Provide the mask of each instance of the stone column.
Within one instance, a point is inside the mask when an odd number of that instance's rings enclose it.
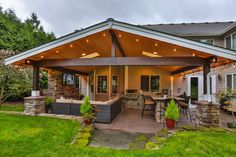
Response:
[[[220,121],[219,117],[220,113],[219,104],[215,104],[207,102],[195,102],[196,105],[197,103],[197,109],[196,122],[197,126],[204,127],[219,127],[220,125]]]
[[[24,103],[24,112],[25,114],[34,115],[42,113],[45,113],[45,98],[42,96],[32,96],[24,98],[25,102]]]

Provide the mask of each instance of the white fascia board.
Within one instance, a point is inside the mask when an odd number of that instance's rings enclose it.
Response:
[[[39,46],[29,50],[12,56],[5,59],[5,65],[8,65],[13,63],[27,58],[38,54],[40,53],[51,49],[68,43],[85,37],[102,31],[109,29],[111,26],[110,22],[104,22],[99,24],[85,29],[64,37],[62,37],[46,44]]]
[[[218,56],[229,59],[234,60],[236,60],[236,51],[230,50],[229,50],[211,45],[206,44],[198,42],[191,40],[186,39],[176,36],[159,32],[144,28],[136,26],[118,22],[114,22],[111,28],[114,29],[122,31],[131,33],[142,36],[158,40],[169,43],[181,46],[199,51],[209,54]]]

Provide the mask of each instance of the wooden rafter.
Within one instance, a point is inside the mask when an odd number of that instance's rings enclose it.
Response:
[[[117,37],[116,36],[115,32],[113,30],[109,30],[110,33],[112,38],[112,41],[114,41],[118,48],[120,52],[123,57],[126,57],[126,55]]]
[[[184,67],[173,72],[172,71],[172,75],[180,74],[180,73],[194,69],[200,66],[187,66],[185,67]]]

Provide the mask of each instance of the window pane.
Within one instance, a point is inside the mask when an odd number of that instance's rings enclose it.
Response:
[[[213,45],[213,41],[214,43],[213,39],[201,39],[200,41],[204,43],[211,44]]]
[[[149,76],[147,75],[142,75],[141,78],[141,90],[145,91],[149,91]]]
[[[98,77],[97,92],[98,93],[107,93],[107,76],[101,76],[103,75],[99,76]]]
[[[118,77],[116,76],[112,76],[112,93],[117,93],[118,87]]]
[[[236,90],[236,74],[234,74],[233,77],[233,85],[234,85],[233,89]]]
[[[226,48],[231,49],[231,36],[230,36],[226,38]]]
[[[234,50],[236,50],[236,34],[233,34],[232,37],[232,45],[233,43],[232,48]]]
[[[159,81],[160,83],[159,79],[160,80],[159,77],[160,76],[151,76],[151,92],[159,92]]]
[[[233,89],[232,88],[232,75],[227,75],[227,81],[226,79],[227,83],[227,88]]]

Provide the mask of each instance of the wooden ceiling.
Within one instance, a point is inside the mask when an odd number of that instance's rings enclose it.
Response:
[[[147,57],[142,54],[143,51],[153,54],[156,54],[163,57],[191,56],[195,56],[205,58],[212,56],[202,52],[187,48],[172,44],[163,42],[161,41],[148,38],[129,33],[116,30],[113,30],[124,52],[127,57]],[[37,61],[45,59],[61,59],[78,58],[83,57],[84,54],[87,55],[94,53],[98,53],[100,57],[111,57],[111,48],[112,44],[111,35],[109,31],[110,30],[106,30],[78,40],[60,46],[41,53],[36,55],[29,58],[28,59]],[[172,72],[181,68],[183,68],[179,66],[167,66],[163,67],[159,67],[166,70]],[[92,67],[73,67],[79,70],[88,72],[92,70]],[[119,49],[116,46],[116,56],[120,57],[122,56]],[[16,63],[16,65],[25,65],[26,59]],[[218,57],[218,63],[228,61],[223,58]]]

